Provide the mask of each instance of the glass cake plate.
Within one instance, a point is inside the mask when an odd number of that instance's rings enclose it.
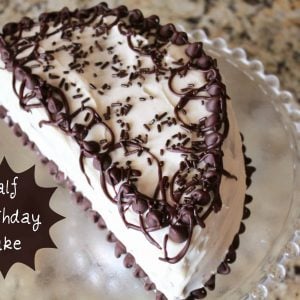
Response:
[[[217,59],[235,109],[241,132],[245,135],[246,154],[253,159],[253,164],[257,169],[252,178],[253,183],[248,191],[255,199],[247,206],[251,211],[251,217],[245,221],[247,231],[240,236],[240,246],[237,252],[237,261],[231,265],[231,273],[227,275],[216,275],[216,289],[208,294],[207,299],[265,299],[278,281],[284,280],[286,269],[286,262],[299,254],[300,240],[300,221],[299,217],[300,197],[300,186],[296,184],[300,181],[299,154],[300,111],[291,94],[285,91],[280,91],[277,76],[265,75],[262,63],[257,60],[249,61],[243,49],[229,49],[223,39],[209,40],[202,30],[191,33],[192,38],[203,41],[207,51]],[[113,245],[105,241],[106,231],[100,230],[80,207],[70,200],[69,193],[62,187],[58,187],[51,200],[51,208],[66,218],[52,226],[50,233],[58,249],[42,249],[37,252],[35,261],[36,271],[20,263],[15,264],[8,273],[5,280],[0,276],[1,299],[94,299],[119,300],[123,299],[140,300],[155,299],[154,293],[144,291],[142,282],[133,277],[132,271],[124,268],[121,260],[114,257]],[[20,172],[36,164],[36,182],[42,186],[53,186],[57,185],[44,167],[30,150],[21,146],[21,141],[15,137],[5,123],[0,121],[0,159],[5,155],[14,170]]]

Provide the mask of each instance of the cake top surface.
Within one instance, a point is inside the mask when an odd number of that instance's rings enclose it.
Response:
[[[23,110],[42,109],[45,113],[45,120],[40,122],[40,126],[55,126],[78,144],[79,163],[88,183],[92,185],[87,170],[87,161],[93,161],[93,167],[99,171],[100,184],[108,199],[117,205],[120,216],[128,228],[139,231],[156,247],[164,249],[164,255],[161,259],[170,263],[176,263],[185,255],[190,244],[194,226],[205,227],[205,220],[212,211],[217,212],[221,209],[220,184],[222,175],[234,177],[223,169],[222,144],[228,133],[228,122],[226,110],[226,90],[214,60],[204,52],[202,42],[189,42],[187,34],[176,30],[173,24],[161,25],[157,16],[144,17],[139,10],[128,10],[124,5],[110,10],[104,2],[92,8],[70,11],[66,7],[60,11],[41,14],[37,22],[25,17],[18,23],[6,24],[0,37],[0,53],[6,69],[13,73],[13,87]],[[151,233],[164,228],[169,228],[162,245],[153,238]],[[169,242],[182,245],[178,253],[170,258],[167,251]]]

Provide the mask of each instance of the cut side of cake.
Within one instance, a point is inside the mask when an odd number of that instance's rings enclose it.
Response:
[[[216,273],[240,227],[243,212],[246,187],[245,166],[240,135],[231,102],[228,97],[215,60],[206,54],[201,42],[189,42],[187,34],[176,30],[173,24],[161,25],[157,16],[144,17],[140,10],[128,10],[124,5],[110,10],[104,2],[92,8],[72,11],[65,8],[59,12],[43,13],[36,22],[26,17],[18,23],[9,23],[4,26],[0,35],[0,103],[6,110],[9,117],[18,124],[45,157],[53,161],[83,195],[91,201],[94,210],[100,213],[108,228],[132,255],[159,291],[171,300],[188,298],[195,290],[199,290]]]

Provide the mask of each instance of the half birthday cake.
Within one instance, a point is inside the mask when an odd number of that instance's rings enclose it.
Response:
[[[104,2],[92,8],[70,11],[66,8],[58,12],[44,13],[35,21],[25,17],[18,23],[9,23],[4,26],[0,35],[0,105],[4,107],[7,115],[20,126],[44,156],[53,161],[81,193],[92,202],[93,209],[100,213],[107,226],[159,290],[170,300],[187,298],[193,296],[197,300],[197,293],[218,269],[239,230],[243,212],[246,187],[245,165],[240,134],[232,106],[219,72],[216,60],[206,54],[201,42],[189,42],[187,34],[177,30],[173,24],[161,25],[157,16],[144,17],[140,10],[128,10],[124,5],[110,10]]]

